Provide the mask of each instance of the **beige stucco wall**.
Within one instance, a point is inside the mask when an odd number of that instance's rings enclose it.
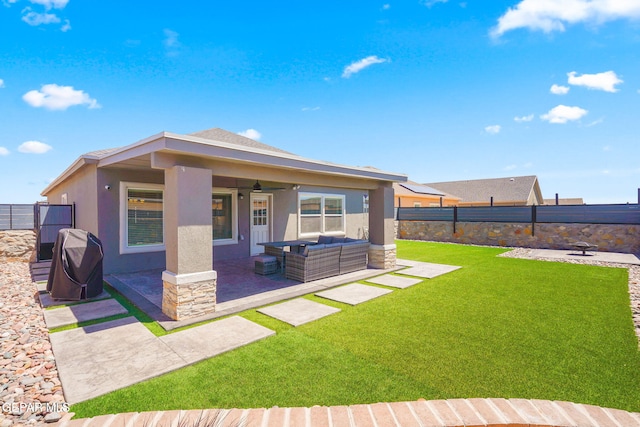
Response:
[[[547,249],[571,249],[571,243],[578,241],[584,241],[598,245],[598,250],[610,252],[631,253],[640,254],[640,225],[592,224],[536,223],[534,227],[529,223],[460,222],[456,223],[456,233],[453,232],[453,223],[449,221],[398,221],[398,238],[407,239],[447,242],[470,244]]]
[[[52,204],[58,204],[62,203],[62,195],[67,193],[67,204],[75,204],[75,212],[76,228],[82,229],[98,235],[98,202],[96,165],[92,164],[86,166],[72,177],[53,189],[47,196],[47,201]]]

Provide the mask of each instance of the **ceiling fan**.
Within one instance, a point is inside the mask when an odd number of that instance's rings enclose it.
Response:
[[[257,193],[265,191],[267,192],[274,191],[279,191],[286,190],[286,188],[284,187],[263,187],[259,180],[256,180],[252,187],[237,187],[240,189],[250,190],[253,192],[257,192]]]

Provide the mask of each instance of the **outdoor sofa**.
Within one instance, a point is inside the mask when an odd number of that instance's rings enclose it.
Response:
[[[285,274],[286,278],[306,282],[365,269],[367,268],[367,257],[370,244],[365,240],[327,236],[320,236],[317,243],[312,245],[306,245],[301,253],[286,252],[286,261]]]

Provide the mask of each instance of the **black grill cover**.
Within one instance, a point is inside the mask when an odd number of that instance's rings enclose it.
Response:
[[[70,300],[80,300],[95,297],[101,294],[103,290],[103,270],[102,266],[103,256],[102,245],[99,239],[89,232],[78,229],[60,229],[53,250],[53,257],[47,285],[47,290],[53,299]]]

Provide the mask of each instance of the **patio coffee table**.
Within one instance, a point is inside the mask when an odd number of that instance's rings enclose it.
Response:
[[[284,271],[285,265],[286,252],[284,250],[285,247],[289,247],[291,252],[298,253],[300,248],[308,245],[312,245],[317,242],[302,240],[289,240],[287,241],[263,242],[258,244],[265,247],[265,255],[271,255],[276,256],[280,265],[282,271]]]

